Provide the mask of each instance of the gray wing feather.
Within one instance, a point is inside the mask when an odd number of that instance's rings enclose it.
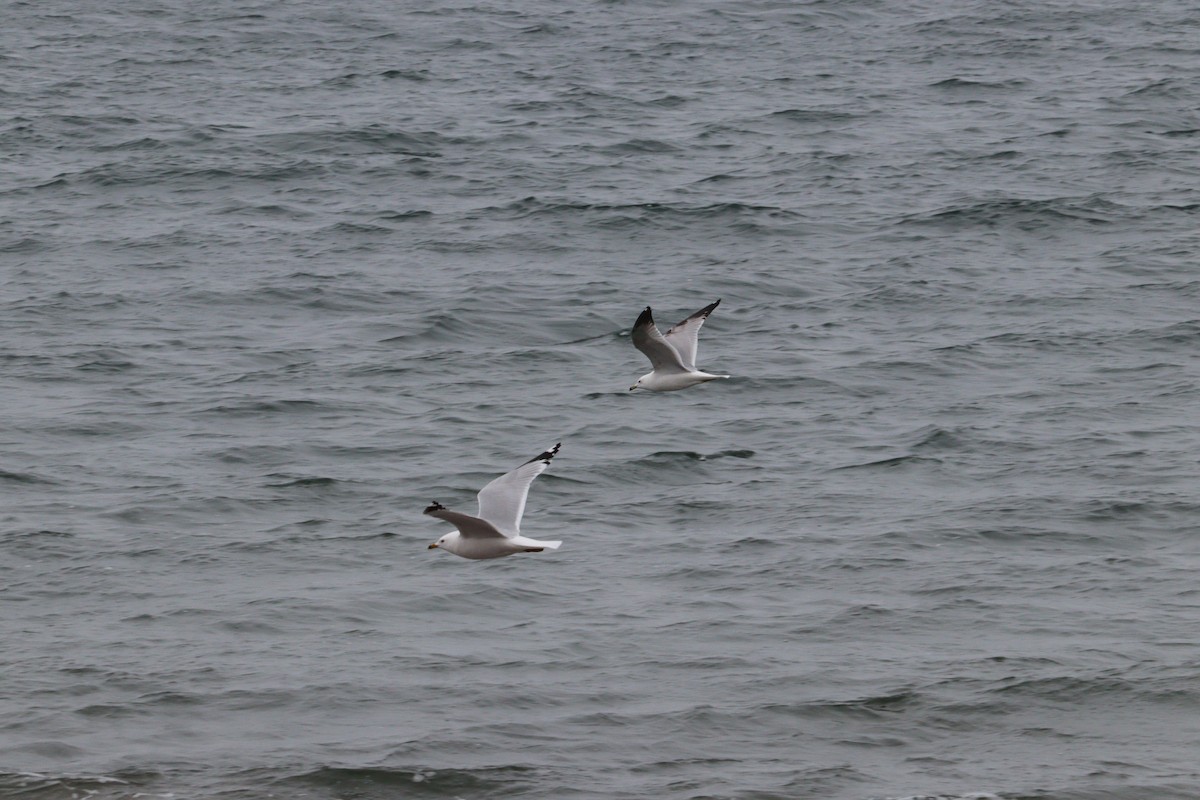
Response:
[[[662,373],[685,372],[689,371],[675,346],[663,336],[654,323],[650,307],[646,307],[635,323],[631,336],[633,343],[650,361],[654,370]]]
[[[487,520],[461,513],[449,510],[436,501],[426,508],[423,513],[449,522],[456,527],[464,538],[508,538]]]
[[[664,336],[665,341],[676,349],[685,368],[689,370],[696,370],[696,356],[698,345],[698,333],[706,319],[721,301],[719,300],[694,313],[668,330]]]
[[[505,536],[510,538],[519,534],[519,528],[530,487],[534,479],[544,471],[560,448],[560,442],[529,461],[488,483],[478,494],[479,516]]]

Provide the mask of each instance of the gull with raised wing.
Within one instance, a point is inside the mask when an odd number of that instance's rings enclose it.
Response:
[[[659,331],[654,322],[650,306],[645,308],[635,323],[631,336],[633,343],[651,362],[653,370],[639,378],[629,390],[642,389],[653,391],[675,391],[711,380],[727,378],[731,376],[711,374],[696,369],[695,363],[699,331],[707,317],[720,303],[719,299],[672,327],[664,334]]]
[[[445,535],[430,545],[428,549],[442,549],[467,559],[486,559],[503,557],[517,553],[559,549],[562,541],[541,541],[521,536],[519,529],[532,481],[547,468],[560,447],[559,443],[515,469],[491,481],[478,494],[478,515],[474,516],[449,510],[436,501],[424,510],[425,514],[450,522],[458,529]]]

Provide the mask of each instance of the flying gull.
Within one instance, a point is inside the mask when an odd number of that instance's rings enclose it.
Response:
[[[683,389],[699,383],[731,376],[710,374],[696,369],[695,362],[699,330],[709,315],[721,302],[717,301],[694,313],[662,334],[655,325],[650,307],[646,307],[636,321],[632,331],[632,342],[650,361],[654,370],[639,378],[629,390],[642,389],[653,391],[673,391]]]
[[[444,535],[427,549],[442,549],[467,559],[484,559],[497,558],[523,552],[541,552],[546,549],[555,550],[561,546],[562,541],[541,541],[520,536],[519,527],[532,481],[547,468],[560,447],[560,442],[515,469],[491,481],[478,494],[478,517],[449,510],[436,501],[424,510],[425,514],[450,522],[458,530]]]

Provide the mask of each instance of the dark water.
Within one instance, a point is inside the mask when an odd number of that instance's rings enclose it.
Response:
[[[0,34],[0,331],[0,797],[28,798],[897,798],[1194,798],[1200,795],[1198,379],[1200,336],[1200,12],[1193,3],[777,2],[359,2],[6,3]],[[468,511],[481,484],[561,438],[563,451],[532,491],[523,532],[566,542],[560,552],[474,563],[424,548],[447,528],[419,513],[431,499]],[[665,324],[723,297],[701,338],[700,365],[736,378],[668,395],[625,391],[647,367],[627,333],[647,303]]]

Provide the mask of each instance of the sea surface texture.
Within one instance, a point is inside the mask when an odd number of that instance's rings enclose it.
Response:
[[[1200,797],[1200,14],[1195,2],[872,0],[182,2],[5,2],[0,54],[0,797],[24,800],[365,800],[537,798],[577,800],[1167,799]],[[480,486],[560,440],[562,451],[531,490],[523,534],[565,541],[560,551],[475,562],[426,547],[452,528],[420,513],[433,500],[472,514]],[[670,394],[628,391],[650,365],[630,343],[631,323],[648,304],[663,327],[720,298],[700,337],[699,366],[734,377]]]

